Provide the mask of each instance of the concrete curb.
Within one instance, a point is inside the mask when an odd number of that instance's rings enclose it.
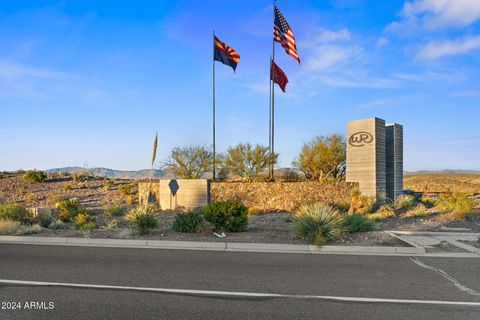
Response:
[[[177,241],[147,240],[105,239],[73,238],[57,237],[39,237],[17,236],[0,236],[0,243],[9,244],[55,245],[72,246],[104,247],[127,248],[171,249],[184,250],[198,250],[217,251],[240,252],[290,253],[313,254],[340,254],[363,255],[417,255],[425,254],[424,248],[410,247],[355,246],[324,246],[320,248],[314,245],[275,244],[261,243],[257,243],[211,242]]]

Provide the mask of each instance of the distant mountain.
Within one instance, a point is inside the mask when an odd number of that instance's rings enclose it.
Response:
[[[409,171],[405,171],[404,174],[406,175],[425,174],[480,174],[480,170],[458,170],[450,169],[446,169],[444,170],[436,170],[438,171],[431,170]]]
[[[146,169],[134,171],[120,170],[111,169],[107,168],[94,168],[86,169],[82,167],[65,167],[61,168],[57,168],[46,170],[47,173],[58,173],[62,172],[75,173],[87,171],[91,174],[104,177],[115,178],[122,178],[135,179],[148,178],[150,175],[150,170]],[[154,178],[160,178],[169,176],[162,170],[154,170],[153,175]]]

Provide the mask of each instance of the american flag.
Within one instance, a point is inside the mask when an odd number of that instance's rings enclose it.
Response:
[[[276,82],[284,93],[288,82],[288,79],[285,73],[272,61],[271,74],[271,79],[275,84]]]
[[[277,7],[275,5],[274,10],[275,19],[274,17],[274,30],[273,34],[274,38],[274,41],[279,42],[285,50],[287,54],[291,56],[298,61],[300,65],[300,60],[298,56],[296,47],[295,40],[292,30],[284,17]]]

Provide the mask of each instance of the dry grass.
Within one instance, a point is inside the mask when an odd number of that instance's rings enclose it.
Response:
[[[404,176],[404,188],[417,192],[432,193],[459,192],[470,194],[480,194],[480,175],[476,174],[413,174]]]
[[[424,204],[419,204],[417,205],[406,212],[406,213],[402,216],[406,218],[417,217],[424,217],[430,215],[430,214]]]

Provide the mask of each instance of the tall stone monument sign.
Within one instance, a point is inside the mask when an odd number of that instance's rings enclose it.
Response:
[[[381,197],[387,197],[393,200],[403,193],[403,127],[398,124],[385,124],[384,119],[374,118],[356,120],[348,122],[347,127],[347,153],[346,176],[347,182],[358,182],[360,190],[363,195]]]

